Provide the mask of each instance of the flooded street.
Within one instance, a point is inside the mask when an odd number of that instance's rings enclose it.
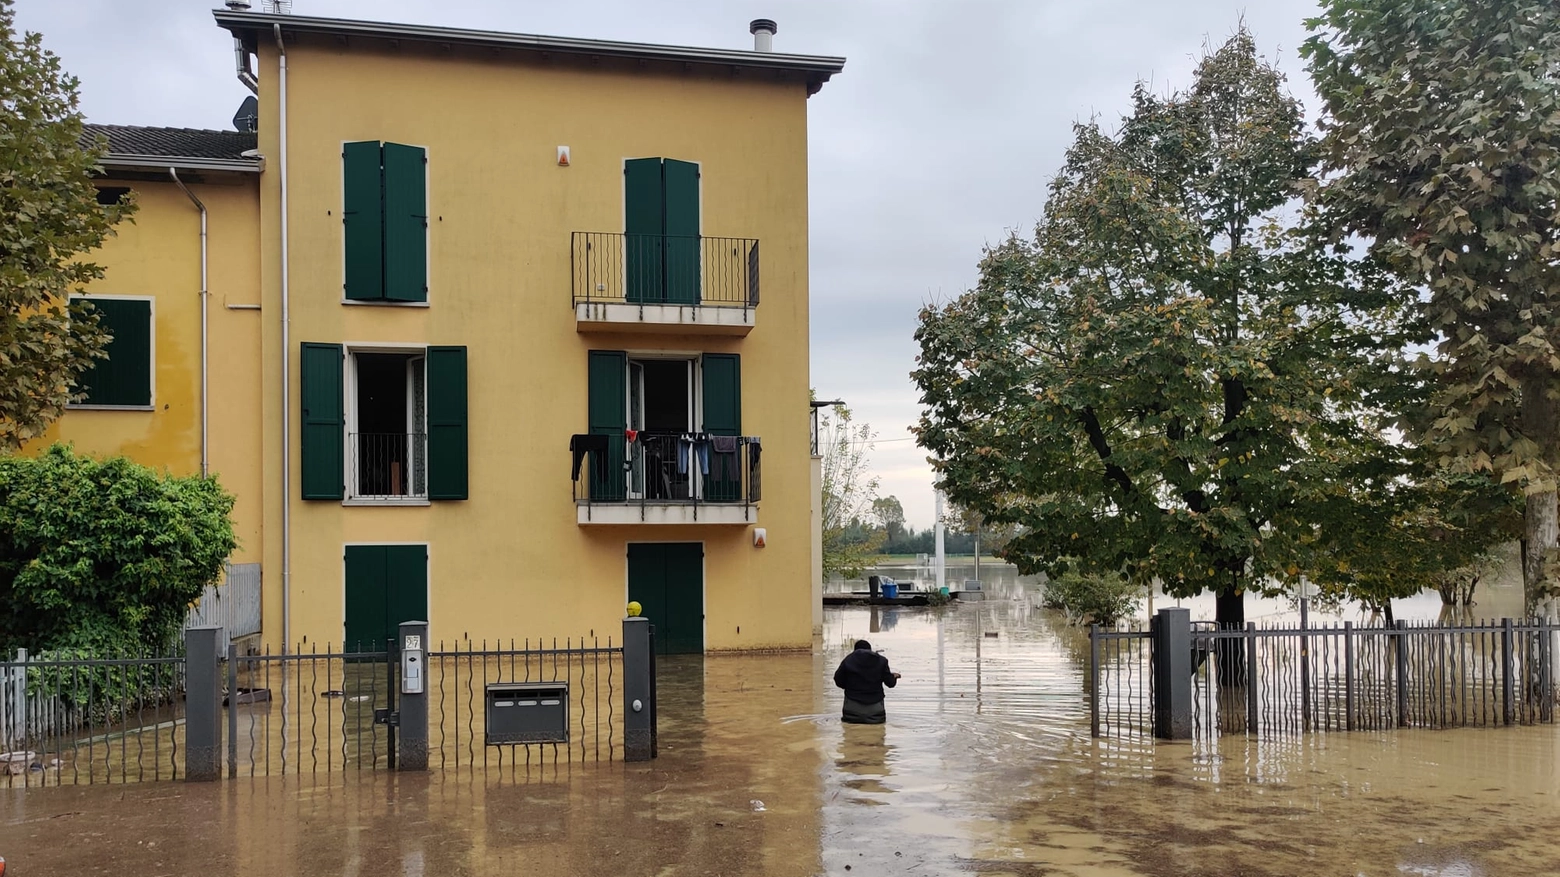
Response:
[[[408,775],[336,773],[318,779],[243,779],[203,785],[170,782],[0,791],[0,851],[17,877],[90,874],[539,875],[939,875],[1436,875],[1462,877],[1548,873],[1560,852],[1552,827],[1560,817],[1557,727],[1333,734],[1256,741],[1234,735],[1212,744],[1090,739],[1082,683],[1089,645],[1014,587],[1004,599],[939,609],[829,609],[821,654],[662,660],[661,757],[650,765],[556,765]],[[889,696],[887,726],[843,726],[829,675],[851,641],[860,636],[884,651],[904,680]]]

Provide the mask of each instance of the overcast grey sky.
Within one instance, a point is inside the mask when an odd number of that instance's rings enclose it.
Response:
[[[812,381],[822,398],[842,398],[881,435],[872,459],[884,492],[900,497],[911,525],[926,527],[932,520],[931,473],[905,428],[918,417],[917,396],[908,378],[915,357],[914,326],[922,303],[955,295],[972,284],[981,248],[1015,228],[1028,233],[1043,207],[1045,187],[1071,138],[1071,123],[1096,115],[1113,119],[1125,109],[1133,82],[1145,78],[1160,88],[1185,85],[1204,39],[1221,40],[1244,18],[1266,53],[1280,62],[1298,95],[1313,105],[1296,53],[1313,0],[674,0],[294,0],[293,13],[583,37],[736,48],[751,46],[746,22],[758,16],[777,19],[776,51],[847,56],[847,66],[810,101]],[[18,25],[44,33],[45,43],[81,81],[83,109],[91,122],[225,128],[246,92],[233,77],[231,43],[209,15],[217,0],[17,0]]]

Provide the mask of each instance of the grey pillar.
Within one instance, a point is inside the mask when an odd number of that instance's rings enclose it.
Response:
[[[400,667],[399,724],[397,769],[401,771],[427,771],[429,761],[429,726],[428,695],[430,686],[435,684],[430,675],[429,658],[428,621],[407,621],[399,624]],[[412,678],[420,679],[421,685],[407,685]]]
[[[1189,739],[1193,736],[1192,661],[1189,609],[1167,608],[1159,611],[1153,621],[1154,677],[1153,711],[1155,736],[1164,739]]]
[[[648,619],[641,617],[624,617],[623,622],[624,711],[624,757],[627,762],[649,761],[654,755],[654,697],[651,625]]]
[[[185,633],[186,671],[185,780],[190,781],[213,781],[219,778],[221,767],[221,736],[220,729],[222,689],[219,670],[219,659],[225,650],[224,628],[217,626],[205,626],[187,629]]]

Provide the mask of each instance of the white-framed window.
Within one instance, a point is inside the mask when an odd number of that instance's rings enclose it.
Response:
[[[346,497],[347,501],[420,502],[428,500],[428,442],[426,354],[423,348],[349,348],[345,357]]]

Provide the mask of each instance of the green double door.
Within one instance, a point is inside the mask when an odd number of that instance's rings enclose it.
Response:
[[[423,545],[348,545],[345,550],[345,627],[344,644],[347,651],[383,652],[389,639],[396,637],[400,623],[413,620],[428,621],[427,547]]]
[[[701,654],[704,649],[703,553],[702,543],[631,543],[628,547],[628,582],[629,600],[641,603],[643,615],[655,625],[656,651],[660,654]]]
[[[629,302],[644,303],[699,304],[701,295],[700,170],[696,163],[660,158],[644,158],[625,161],[625,222],[627,286],[626,297]]]

